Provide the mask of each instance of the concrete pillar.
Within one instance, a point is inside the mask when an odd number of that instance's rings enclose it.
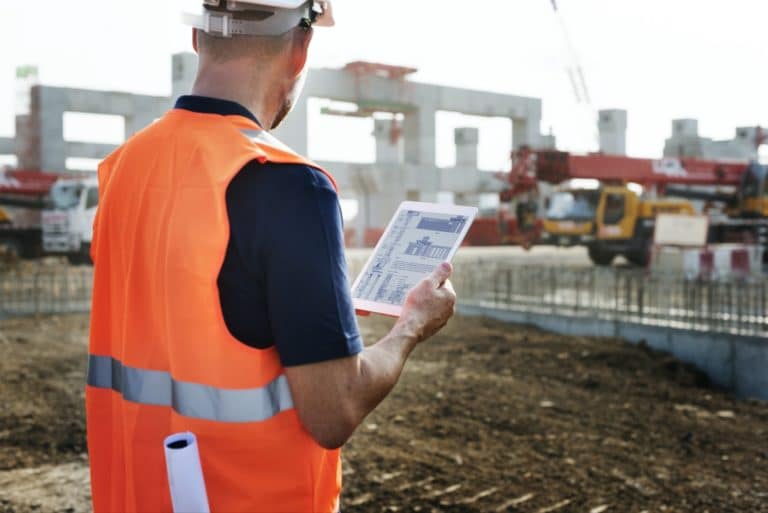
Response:
[[[172,55],[172,86],[171,105],[168,107],[172,107],[178,97],[190,93],[196,76],[198,63],[198,58],[195,53],[185,52]]]
[[[359,209],[355,224],[356,237],[354,242],[359,247],[373,242],[372,237],[379,235],[378,231],[386,226],[399,205],[406,197],[403,174],[401,170],[386,165],[386,170],[376,167],[377,164],[400,164],[403,160],[403,148],[402,137],[393,144],[392,137],[392,127],[395,121],[390,119],[374,119],[374,134],[376,145],[376,163],[372,167],[359,167],[356,182],[357,197]]]
[[[431,167],[435,167],[436,155],[436,109],[427,105],[420,105],[417,111],[406,114],[403,125],[404,145],[404,152],[405,162]]]
[[[456,167],[478,168],[478,154],[479,132],[478,128],[470,128],[464,127],[462,128],[456,128],[454,132],[454,139],[456,147]]]
[[[18,166],[23,169],[40,169],[40,161],[39,136],[36,137],[32,134],[36,134],[39,132],[36,126],[37,118],[30,115],[18,115],[15,119],[15,130],[16,136],[15,143],[15,147],[18,160]]]
[[[694,119],[677,119],[672,122],[672,137],[698,137],[698,120]]]
[[[512,118],[513,134],[513,148],[517,149],[524,145],[527,145],[535,148],[539,148],[540,129],[538,120],[531,118]]]
[[[67,145],[63,137],[63,115],[66,109],[66,100],[59,89],[36,86],[31,89],[30,114],[17,116],[16,121],[17,147],[20,168],[35,169],[51,172],[61,172],[66,170]]]
[[[759,156],[759,147],[757,142],[760,135],[758,132],[758,127],[750,126],[752,127],[738,127],[736,130],[736,134],[734,140],[732,141],[733,153],[735,158],[745,158],[751,160],[758,160]]]
[[[454,135],[454,139],[456,147],[456,167],[470,170],[474,170],[478,168],[478,154],[479,132],[478,128],[470,128],[465,127],[455,129]],[[454,202],[461,205],[476,206],[479,204],[479,195],[472,193],[457,193],[454,197]],[[434,199],[430,198],[429,201],[436,201],[436,196]],[[471,178],[474,179],[474,174]]]
[[[611,155],[626,155],[627,110],[622,110],[614,109],[612,110],[603,110],[599,111],[598,124],[600,144],[600,152]]]
[[[386,170],[379,168],[375,165],[360,165],[355,171],[351,179],[352,187],[356,192],[356,198],[358,202],[358,214],[355,220],[355,244],[359,247],[366,245],[371,245],[387,225],[399,205],[406,197],[404,184],[406,171],[398,166],[387,166]]]
[[[403,161],[403,147],[401,133],[393,142],[393,126],[397,121],[390,119],[374,119],[374,130],[373,134],[375,139],[376,153],[376,163],[399,163]]]
[[[125,135],[126,139],[129,138],[139,131],[151,124],[161,113],[156,112],[151,102],[147,101],[143,101],[139,96],[134,101],[134,106],[132,114],[125,116]]]

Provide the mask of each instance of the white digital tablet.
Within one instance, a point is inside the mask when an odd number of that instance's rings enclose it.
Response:
[[[443,262],[451,260],[464,239],[478,212],[477,208],[461,206],[414,202],[403,202],[398,209],[352,287],[353,304],[357,310],[399,317],[407,292]]]

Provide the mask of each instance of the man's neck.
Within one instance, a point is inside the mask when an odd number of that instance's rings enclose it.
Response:
[[[240,73],[235,73],[217,69],[202,68],[199,72],[191,92],[194,95],[210,97],[237,102],[249,110],[260,122],[264,124],[263,128],[270,128],[280,108],[272,105],[276,102],[271,101],[268,88],[263,84],[244,76]]]

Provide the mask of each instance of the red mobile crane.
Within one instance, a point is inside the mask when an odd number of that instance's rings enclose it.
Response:
[[[466,244],[479,246],[502,245],[519,245],[527,249],[539,241],[542,233],[542,220],[538,217],[539,205],[539,181],[536,174],[534,153],[527,145],[511,154],[512,167],[508,173],[496,173],[496,177],[507,185],[500,193],[500,207],[491,215],[482,215],[476,219],[466,238]]]
[[[720,186],[739,186],[749,165],[745,162],[711,161],[696,159],[645,159],[599,154],[577,155],[551,150],[534,151],[527,145],[512,154],[512,166],[509,172],[496,175],[507,185],[500,195],[502,205],[515,203],[514,208],[499,208],[498,216],[481,218],[476,223],[468,237],[470,244],[519,244],[527,248],[540,241],[544,231],[561,236],[557,227],[539,218],[539,183],[555,185],[574,179],[596,180],[605,185],[621,186],[630,183],[636,183],[662,196],[669,184]],[[565,223],[567,235],[575,243],[572,223]],[[512,216],[510,210],[514,210],[517,216]],[[577,219],[562,219],[569,222]],[[599,198],[592,197],[593,202]]]
[[[559,245],[587,245],[593,261],[598,264],[610,263],[616,255],[622,254],[632,262],[643,266],[647,262],[656,216],[660,213],[693,213],[693,205],[686,199],[698,199],[722,206],[721,219],[713,221],[712,242],[765,242],[768,225],[768,168],[753,162],[666,158],[655,160],[597,154],[579,156],[557,151],[538,151],[529,156],[538,181],[557,185],[572,179],[598,180],[600,188],[591,190],[575,188],[561,190],[547,199],[547,210],[543,224],[545,241]],[[627,186],[633,182],[652,193],[641,197]]]

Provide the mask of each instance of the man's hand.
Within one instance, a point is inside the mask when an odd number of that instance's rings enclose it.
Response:
[[[418,343],[431,337],[446,325],[448,321],[455,313],[456,295],[449,278],[452,273],[452,265],[446,262],[438,266],[431,275],[423,280],[409,292],[404,304],[401,316],[396,326],[407,331],[412,330]]]
[[[402,315],[388,335],[356,356],[314,364],[286,368],[286,375],[292,392],[295,408],[304,427],[321,446],[330,449],[337,448],[344,444],[363,420],[388,394],[397,382],[409,355],[417,344],[431,337],[441,329],[455,312],[456,295],[448,279],[453,271],[449,263],[439,265],[433,273],[410,291],[403,307]]]

